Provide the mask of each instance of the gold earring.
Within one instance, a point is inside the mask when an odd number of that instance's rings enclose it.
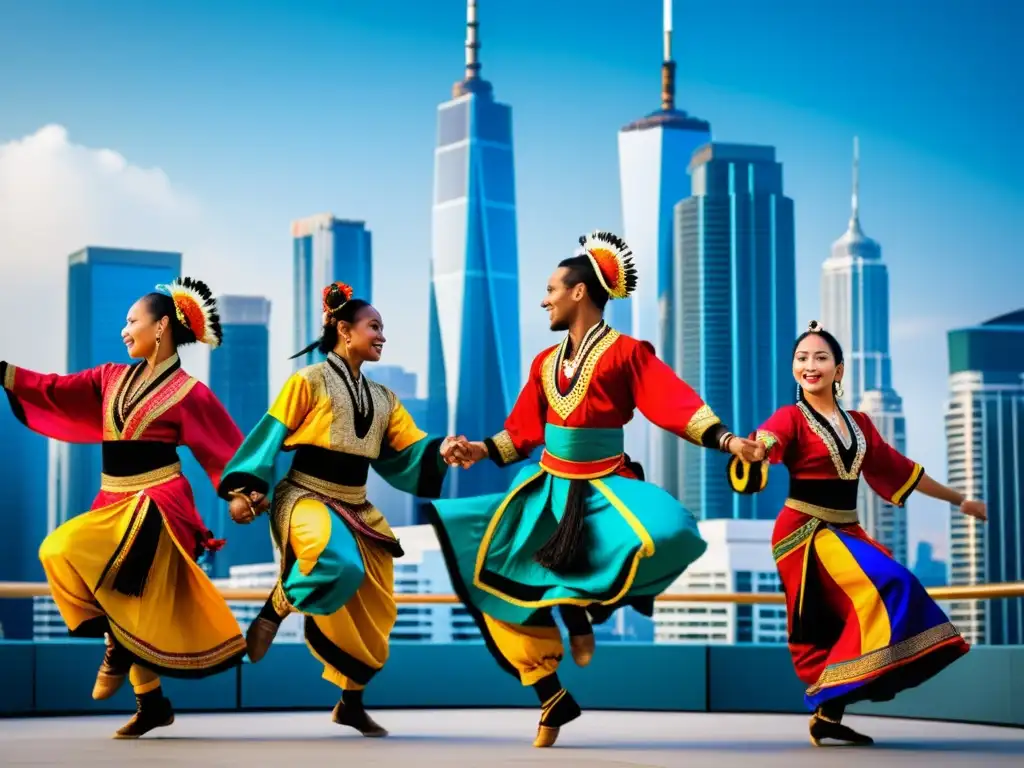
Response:
[[[835,383],[835,394],[837,398],[842,398],[845,393],[841,380],[837,380]]]

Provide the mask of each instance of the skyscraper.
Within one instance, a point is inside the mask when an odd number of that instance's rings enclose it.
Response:
[[[0,445],[4,446],[4,457],[0,464],[0,488],[4,488],[4,532],[0,540],[0,581],[42,581],[44,576],[37,552],[48,531],[47,518],[48,452],[46,438],[31,431],[18,421],[3,396],[0,405]],[[0,600],[0,638],[15,639],[31,639],[33,632],[33,605],[31,600]]]
[[[658,356],[671,366],[675,365],[673,331],[674,327],[672,293],[674,276],[673,211],[676,204],[690,193],[689,163],[695,150],[711,141],[710,124],[675,107],[675,63],[672,57],[672,1],[664,0],[664,51],[661,82],[661,108],[621,129],[618,136],[624,237],[633,251],[638,274],[637,288],[630,299],[610,302],[608,319],[610,324],[621,331],[652,343]],[[660,485],[674,485],[677,456],[676,439],[651,426],[639,412],[626,428],[626,449],[632,458],[642,464],[649,479]]]
[[[320,214],[292,222],[294,265],[293,281],[294,301],[294,344],[296,353],[319,336],[322,328],[322,289],[331,282],[340,281],[352,286],[355,297],[372,302],[372,250],[371,233],[365,227],[365,222],[338,219],[331,214]],[[296,370],[319,361],[314,352],[294,360]]]
[[[821,281],[822,324],[840,343],[844,352],[843,407],[863,411],[870,417],[883,438],[902,454],[906,452],[906,428],[901,399],[892,386],[889,347],[889,290],[887,268],[882,260],[880,244],[863,233],[859,218],[859,142],[854,137],[852,208],[847,231],[833,244],[831,257],[824,262]],[[892,551],[896,560],[908,565],[907,509],[889,504],[870,490],[866,483],[860,483],[858,504],[860,520],[869,533]]]
[[[480,77],[477,0],[467,0],[466,76],[453,87],[453,99],[439,106],[432,227],[428,383],[432,431],[484,437],[499,431],[521,388],[518,293],[518,259],[511,107],[495,101],[492,85]],[[497,491],[507,484],[508,473],[486,461],[470,472],[450,473],[446,493],[461,496]]]
[[[181,275],[181,253],[94,247],[90,246],[69,256],[68,302],[68,372],[77,372],[108,362],[129,362],[121,336],[129,308],[140,297],[154,290],[156,285],[170,282]],[[58,444],[56,448],[57,463],[54,481],[55,490],[56,524],[88,510],[99,488],[102,462],[100,445]]]
[[[1024,308],[986,321],[978,326],[953,330],[948,333],[950,397],[946,412],[948,484],[973,499],[986,502],[988,518],[984,523],[962,515],[957,508],[951,508],[950,529],[950,585],[971,585],[1024,580],[1024,455]],[[1024,598],[1000,600],[951,602],[949,616],[970,643],[1024,645]]]
[[[269,408],[269,341],[270,301],[263,297],[226,295],[217,298],[223,334],[222,346],[210,354],[209,382],[211,390],[221,401],[244,434],[248,434]],[[212,575],[219,578],[228,578],[230,566],[273,561],[273,550],[266,530],[260,526],[237,526],[230,521],[226,502],[217,498],[209,479],[204,476],[190,479],[200,510],[217,536],[229,538],[229,546],[211,555]]]
[[[732,429],[753,429],[783,404],[792,403],[796,386],[792,378],[790,353],[796,333],[794,216],[793,201],[783,194],[782,164],[776,161],[774,147],[712,143],[695,152],[691,163],[692,195],[675,207],[676,266],[672,296],[674,308],[675,369]],[[674,439],[678,449],[677,484],[667,484],[689,510],[703,519],[728,518],[774,518],[784,499],[788,481],[783,465],[773,466],[766,491],[749,497],[733,494],[725,481],[728,456]]]

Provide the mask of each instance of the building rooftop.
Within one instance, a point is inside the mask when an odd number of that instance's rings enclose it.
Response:
[[[695,168],[713,161],[732,162],[759,162],[772,163],[776,161],[776,154],[774,146],[712,142],[699,148],[693,153],[689,167],[691,171]]]

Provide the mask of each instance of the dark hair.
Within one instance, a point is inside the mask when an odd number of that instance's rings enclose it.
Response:
[[[340,305],[332,307],[334,294],[328,294],[327,300],[330,314],[327,323],[323,326],[321,337],[289,358],[294,359],[304,356],[315,349],[325,355],[334,349],[338,342],[337,322],[354,323],[358,314],[362,309],[373,306],[369,302],[357,298],[341,301]]]
[[[829,347],[835,361],[837,367],[844,362],[843,350],[837,339],[830,333],[821,327],[817,321],[812,320],[809,324],[808,330],[802,333],[795,341],[791,357],[795,357],[796,352],[801,342],[809,336],[814,335],[823,339]],[[837,384],[833,380],[832,391],[834,399],[836,399]],[[797,401],[802,400],[802,387],[798,386],[797,395]]]
[[[599,280],[593,265],[589,257],[585,255],[578,255],[562,260],[557,266],[568,269],[563,281],[570,289],[581,283],[586,286],[588,295],[597,308],[603,312],[610,296]]]

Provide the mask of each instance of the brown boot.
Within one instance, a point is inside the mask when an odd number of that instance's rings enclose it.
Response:
[[[279,595],[280,585],[277,585],[255,620],[249,625],[246,634],[247,653],[251,662],[258,662],[265,656],[274,640],[284,618],[288,615],[286,603],[283,599],[283,595]],[[280,604],[284,614],[280,613],[274,602]]]
[[[820,747],[825,739],[845,742],[853,745],[866,746],[874,743],[871,737],[857,732],[851,728],[841,723],[843,713],[842,709],[830,711],[828,707],[819,707],[812,716],[809,726],[811,743],[815,746]]]
[[[111,698],[120,688],[129,672],[132,664],[132,657],[128,652],[114,641],[107,632],[104,636],[106,645],[105,654],[98,671],[92,692],[92,698],[96,700],[103,700]]]
[[[366,737],[375,738],[387,737],[389,732],[373,720],[366,711],[362,699],[362,691],[350,691],[346,690],[332,712],[332,721],[337,724],[354,728]]]
[[[570,635],[570,648],[573,659],[578,666],[583,667],[588,666],[593,657],[596,646],[594,633],[580,635]]]
[[[131,739],[138,738],[156,728],[168,726],[174,722],[174,713],[170,700],[163,696],[162,689],[160,687],[141,695],[136,695],[137,703],[137,710],[135,715],[121,728],[114,735],[114,739]]]

